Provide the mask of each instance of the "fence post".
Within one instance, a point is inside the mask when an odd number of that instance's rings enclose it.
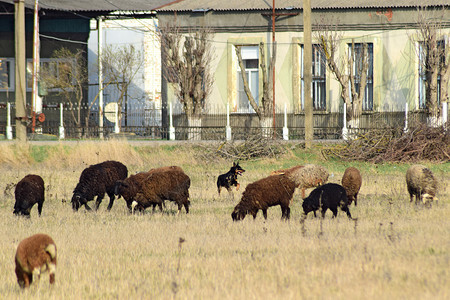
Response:
[[[115,120],[115,124],[114,131],[116,134],[120,133],[119,118],[118,103],[116,102],[114,106]]]
[[[65,137],[65,132],[63,120],[63,103],[60,103],[60,118],[59,135],[59,139],[64,139]]]
[[[284,119],[283,136],[283,140],[289,140],[289,130],[287,126],[287,104],[285,103],[284,115]]]
[[[344,101],[343,112],[343,123],[342,136],[344,140],[347,140],[348,138],[347,121],[346,120],[346,104]]]
[[[404,133],[407,133],[408,131],[408,103],[406,103],[405,106],[405,121],[404,130],[403,128]]]
[[[11,140],[13,137],[12,133],[11,118],[11,113],[10,104],[8,101],[7,106],[7,119],[6,132],[6,136],[8,140]]]
[[[226,140],[229,141],[231,140],[232,134],[230,123],[229,107],[229,103],[227,103],[227,117],[226,134]]]
[[[169,139],[171,140],[175,140],[175,128],[173,126],[172,108],[172,102],[170,102],[169,105]]]

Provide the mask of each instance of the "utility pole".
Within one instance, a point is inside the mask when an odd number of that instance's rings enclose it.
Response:
[[[39,19],[38,12],[39,8],[38,4],[38,0],[35,0],[34,9],[34,17],[33,40],[33,62],[32,95],[31,115],[32,119],[32,132],[35,133],[36,119],[36,115],[42,114],[42,100],[39,95],[38,88],[38,79],[40,64],[40,51],[39,28]],[[41,127],[38,131],[42,133]]]
[[[273,104],[272,102],[273,110],[273,139],[275,139],[276,135],[276,129],[275,131],[276,122],[275,117],[276,119],[275,110],[275,64],[273,64],[272,68],[272,92],[273,92],[272,96]],[[272,58],[275,54],[275,16],[275,0],[273,0],[272,15]]]
[[[15,114],[16,118],[16,139],[20,142],[26,142],[27,138],[27,131],[26,122],[27,118],[26,109],[26,68],[25,64],[26,60],[25,33],[25,15],[24,0],[14,0],[15,10],[15,105],[16,110]]]
[[[98,85],[99,93],[98,97],[99,103],[99,138],[102,139],[104,138],[103,131],[103,83],[102,62],[102,19],[100,16],[97,21],[98,37]]]
[[[305,148],[309,149],[312,147],[313,135],[313,106],[311,94],[312,76],[312,59],[311,16],[311,4],[310,0],[303,0],[303,14],[304,36],[304,42],[303,65],[304,83],[305,125]]]

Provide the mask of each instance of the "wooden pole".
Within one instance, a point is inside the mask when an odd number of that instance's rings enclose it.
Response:
[[[312,54],[311,21],[311,4],[310,0],[303,0],[303,14],[304,36],[304,43],[303,66],[304,82],[305,124],[305,148],[309,149],[312,147],[313,137],[313,106],[311,94],[312,76]]]
[[[15,102],[16,110],[15,114],[16,118],[16,139],[20,142],[27,142],[27,131],[26,122],[27,118],[26,109],[26,70],[25,25],[25,15],[24,0],[14,0],[15,8]]]

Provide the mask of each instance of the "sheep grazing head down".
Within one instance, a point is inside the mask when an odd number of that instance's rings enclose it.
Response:
[[[74,194],[71,201],[73,210],[75,211],[79,211],[78,210],[83,204],[87,203],[86,199],[82,197],[83,196],[77,193],[74,193]]]
[[[21,241],[18,246],[15,257],[15,264],[16,266],[15,271],[18,283],[21,288],[27,288],[33,281],[33,279],[39,279],[41,274],[45,272],[49,272],[49,281],[52,285],[55,281],[55,277],[57,258],[57,251],[56,246],[52,238],[45,234],[36,234]]]
[[[418,204],[421,200],[424,205],[429,207],[433,201],[437,201],[436,193],[438,187],[438,183],[431,170],[425,166],[421,165],[412,165],[407,171],[406,175],[406,179],[407,187],[410,197],[410,202],[412,202],[415,196],[415,203]]]

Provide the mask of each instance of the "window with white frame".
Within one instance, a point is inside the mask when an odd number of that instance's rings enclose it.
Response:
[[[312,82],[311,95],[313,102],[313,110],[326,110],[326,61],[324,53],[320,49],[319,45],[314,44],[312,47]],[[304,109],[304,80],[303,67],[301,69],[301,100],[302,106]],[[304,49],[302,44],[301,66],[303,66],[303,58]]]
[[[12,58],[0,58],[0,90],[3,91],[13,91],[15,87],[14,80],[14,70],[15,68],[14,63],[14,59]]]
[[[63,81],[67,82],[74,83],[74,81],[72,77],[74,65],[74,60],[63,59],[41,58],[40,61],[40,72],[46,73],[46,76],[50,76],[59,81]],[[31,91],[33,82],[33,59],[27,59],[27,91]],[[56,88],[47,85],[48,90],[57,90]]]
[[[364,96],[362,106],[363,111],[369,111],[373,110],[373,43],[367,43],[368,66],[367,75],[366,87],[364,92]],[[349,55],[355,54],[355,59],[353,63],[353,74],[355,74],[355,87],[358,92],[361,78],[357,71],[361,69],[361,65],[363,61],[362,52],[363,54],[363,43],[353,43],[355,49],[352,49],[352,44],[348,44],[349,50]],[[351,96],[351,90],[350,92],[350,98]]]
[[[243,62],[245,69],[245,75],[252,95],[256,102],[259,103],[258,97],[259,93],[259,50],[258,46],[241,46],[241,54]],[[237,76],[237,112],[244,112],[242,113],[255,112],[251,106],[248,98],[244,88],[244,83],[242,77],[242,72],[238,63]]]
[[[419,49],[418,50],[419,63],[418,65],[419,71],[418,69],[419,76],[418,91],[418,95],[419,99],[418,100],[419,108],[422,109],[426,108],[426,59],[425,54],[426,52],[424,48],[424,43],[420,42],[418,45]],[[441,79],[438,71],[437,84],[437,97],[438,103],[440,103],[441,83]],[[440,39],[437,43],[439,53],[445,53],[445,41]],[[441,54],[440,59],[445,61],[445,56]]]

